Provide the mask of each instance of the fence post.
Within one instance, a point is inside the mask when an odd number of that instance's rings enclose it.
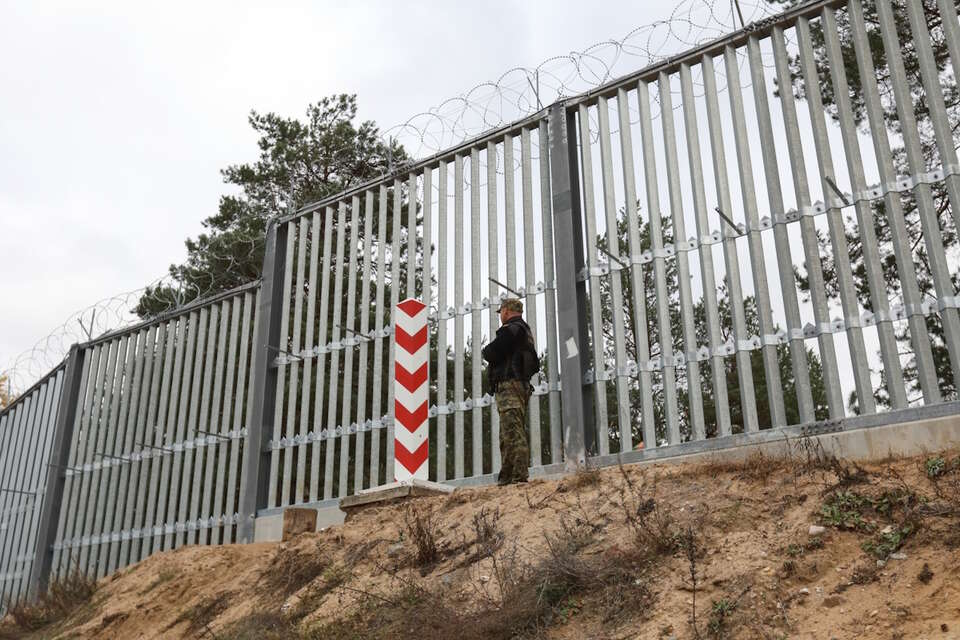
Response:
[[[558,102],[549,108],[549,149],[551,162],[552,207],[554,223],[558,316],[559,360],[561,364],[561,392],[565,466],[569,472],[586,464],[586,456],[596,453],[596,427],[594,419],[592,390],[582,384],[588,361],[584,355],[589,345],[585,312],[587,305],[586,283],[576,277],[585,266],[582,220],[580,209],[579,178],[574,113]]]
[[[65,480],[65,469],[69,462],[69,455],[79,398],[85,350],[75,343],[70,349],[62,383],[57,415],[50,454],[36,543],[36,557],[31,569],[28,593],[32,598],[46,591],[52,567],[53,553],[61,511]]]
[[[264,446],[272,428],[272,421],[276,404],[276,385],[278,370],[273,361],[279,351],[284,269],[289,224],[278,224],[275,218],[267,223],[259,312],[260,322],[258,332],[254,339],[254,354],[251,375],[253,402],[247,422],[242,464],[244,481],[240,488],[237,539],[242,543],[254,542],[254,527],[257,510],[266,508],[269,490],[270,454]]]

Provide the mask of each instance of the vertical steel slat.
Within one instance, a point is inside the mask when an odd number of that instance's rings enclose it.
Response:
[[[456,312],[454,319],[454,401],[456,408],[454,415],[454,478],[464,478],[465,463],[464,458],[464,417],[462,407],[464,399],[464,319],[462,313],[465,303],[464,290],[465,286],[464,265],[464,216],[463,193],[464,187],[463,156],[457,154],[454,163],[454,305]]]
[[[366,470],[364,465],[366,430],[366,409],[368,381],[367,377],[368,361],[368,344],[370,297],[372,234],[372,222],[374,215],[374,194],[372,190],[367,190],[365,199],[363,215],[364,226],[363,231],[363,262],[360,315],[360,336],[359,355],[357,412],[356,421],[357,425],[354,473],[354,493],[363,489],[363,483]],[[425,265],[425,272],[429,273],[429,265]]]
[[[29,578],[29,567],[36,548],[32,546],[35,541],[32,526],[37,507],[42,503],[42,494],[38,472],[43,460],[47,437],[46,423],[56,378],[55,374],[32,393],[36,400],[36,409],[28,434],[29,452],[23,458],[23,468],[21,476],[21,491],[29,492],[34,495],[23,495],[19,509],[19,535],[14,538],[14,545],[11,551],[12,559],[9,568],[15,575],[12,592],[15,600],[25,595],[24,588]]]
[[[711,360],[711,366],[717,435],[722,436],[731,434],[729,403],[724,358],[719,352],[722,343],[717,296],[718,289],[714,269],[712,245],[701,243],[698,250],[707,330]],[[711,233],[708,220],[698,121],[692,82],[690,65],[683,63],[680,69],[684,122],[691,179],[697,236],[700,240]]]
[[[203,465],[207,436],[198,432],[211,430],[208,423],[211,412],[211,387],[213,380],[214,363],[217,357],[216,349],[217,331],[220,318],[220,314],[216,305],[212,305],[209,309],[202,382],[201,404],[198,422],[191,421],[191,428],[187,435],[188,441],[192,444],[193,454],[186,453],[187,464],[183,480],[190,480],[192,470],[192,480],[189,486],[184,485],[181,500],[181,514],[177,520],[187,526],[184,537],[185,544],[195,544],[199,533],[192,525],[199,515],[201,485],[203,480]],[[198,348],[198,355],[204,351]]]
[[[537,313],[534,234],[533,211],[533,186],[530,130],[525,128],[521,132],[521,157],[522,203],[524,251],[526,320],[536,336],[538,330]],[[539,467],[542,463],[541,426],[540,411],[540,396],[531,395],[529,402],[529,411],[528,415],[529,431],[530,465]],[[480,265],[475,259],[474,264]],[[476,357],[479,361],[479,353]],[[479,316],[477,322],[479,327]]]
[[[337,411],[339,396],[340,366],[340,349],[334,349],[331,358],[327,422],[325,445],[324,487],[323,492],[324,500],[333,498],[333,480],[334,452],[336,444]],[[341,201],[338,208],[337,223],[333,309],[331,337],[331,343],[340,344],[342,316],[341,310],[345,262],[343,256],[346,225],[346,203]]]
[[[615,379],[621,451],[632,448],[632,431],[628,382],[628,378],[620,374],[627,365],[625,338],[625,321],[623,315],[622,274],[611,269],[609,277],[611,288],[612,313],[615,353]],[[609,107],[607,99],[601,96],[597,102],[598,129],[601,163],[601,182],[607,233],[607,251],[616,259],[620,259],[619,237],[617,212],[613,182],[613,172],[609,120]]]
[[[740,342],[750,338],[746,325],[738,252],[736,240],[737,232],[721,224],[722,244],[733,329],[733,337],[736,354],[737,371],[740,388],[740,401],[745,433],[759,430],[750,352],[739,348]],[[706,99],[708,126],[715,181],[720,207],[728,216],[732,214],[728,177],[714,66],[712,56],[704,55],[700,64],[704,74],[704,88]]]
[[[956,69],[960,64],[960,25],[955,4],[948,0],[937,0],[937,8],[941,17],[941,23],[953,68]]]
[[[16,468],[18,461],[22,459],[21,438],[21,423],[24,419],[25,410],[29,408],[31,400],[29,396],[18,403],[12,410],[7,412],[5,427],[7,435],[3,443],[4,447],[3,451],[4,455],[3,465],[0,469],[0,486],[12,488],[16,474]],[[10,491],[0,492],[0,520],[3,524],[3,528],[0,532],[0,578],[6,574],[6,564],[7,550],[15,528],[15,501],[21,500],[22,495]],[[0,596],[6,601],[10,586],[6,580],[1,580],[0,585]]]
[[[247,353],[249,341],[249,359],[251,364],[248,369],[241,369],[238,387],[238,408],[236,412],[235,426],[238,430],[242,424],[248,424],[253,415],[256,402],[256,384],[254,378],[254,368],[257,359],[255,351],[260,333],[262,290],[262,284],[251,298],[248,294],[246,307],[252,304],[253,324],[252,331],[241,338],[243,353]],[[235,477],[236,470],[239,465],[239,485],[231,482],[230,491],[231,501],[235,496],[239,511],[233,514],[237,521],[237,526],[233,528],[234,542],[247,540],[251,538],[240,520],[240,504],[243,487],[247,487],[249,470],[248,465],[242,463],[245,455],[246,436],[235,442],[239,460],[231,458],[231,477]],[[245,403],[242,422],[239,407],[240,401]],[[246,394],[244,398],[244,379],[241,374],[246,374],[249,379],[246,383]],[[234,511],[228,506],[226,513],[230,514]],[[244,431],[250,430],[245,426]]]
[[[338,488],[340,497],[346,496],[349,488],[348,468],[349,468],[351,434],[349,426],[352,420],[353,380],[353,370],[354,350],[353,346],[346,346],[345,351],[343,406],[341,420],[342,429]],[[357,250],[360,219],[360,202],[358,196],[353,196],[350,207],[350,241],[348,286],[346,316],[346,337],[351,343],[355,338],[357,264]]]
[[[439,165],[438,182],[439,191],[438,212],[438,323],[437,330],[438,352],[437,379],[437,407],[445,407],[447,403],[447,319],[448,303],[447,280],[448,244],[448,205],[447,201],[448,185],[447,162],[442,160]],[[437,467],[436,478],[439,483],[447,479],[447,420],[444,412],[437,415]]]
[[[174,525],[176,521],[179,493],[182,483],[182,446],[187,437],[188,421],[188,408],[196,398],[198,391],[194,371],[195,362],[198,353],[202,353],[202,347],[198,347],[198,340],[201,345],[205,335],[204,330],[206,323],[206,310],[202,309],[199,314],[195,311],[190,313],[187,334],[187,343],[184,355],[177,422],[172,426],[176,429],[170,444],[175,444],[170,471],[166,513],[162,515],[162,524]],[[169,550],[173,545],[176,531],[169,533],[165,530],[162,550]],[[191,394],[191,382],[194,382],[194,390]]]
[[[287,440],[287,446],[282,449],[283,459],[283,472],[280,503],[282,507],[291,505],[291,494],[294,494],[292,502],[299,502],[299,497],[292,486],[294,461],[300,450],[300,446],[293,447],[292,443],[297,433],[297,407],[300,390],[300,362],[295,359],[289,366],[289,375],[286,417],[284,424],[284,435]],[[310,221],[306,216],[297,222],[297,254],[293,288],[294,298],[290,350],[297,358],[301,350],[301,336],[303,321],[303,303],[305,279],[308,228]],[[290,221],[291,229],[294,223]],[[304,386],[304,392],[309,391]]]
[[[915,176],[927,170],[915,114],[913,110],[912,90],[909,84],[901,52],[901,47],[892,8],[883,2],[876,5],[887,62],[907,160],[911,173]],[[929,185],[919,183],[914,190],[927,256],[937,298],[941,299],[956,296],[942,240],[938,215]],[[944,333],[944,338],[949,354],[951,367],[955,377],[960,371],[960,316],[955,308],[947,307],[940,311]]]
[[[125,505],[122,529],[126,531],[133,529],[135,522],[139,526],[137,515],[143,510],[144,497],[140,491],[144,467],[145,462],[138,451],[138,444],[144,441],[148,417],[155,403],[159,382],[159,372],[154,371],[154,355],[157,344],[157,336],[163,329],[163,324],[153,324],[146,333],[141,355],[142,363],[141,381],[137,388],[137,410],[131,435],[126,447],[132,458],[128,478],[127,500]],[[119,551],[118,564],[121,568],[129,564],[138,550],[138,540],[132,537],[121,541]]]
[[[26,491],[25,477],[26,473],[25,465],[30,460],[34,438],[30,437],[37,406],[44,390],[40,387],[22,401],[17,410],[19,416],[17,429],[18,437],[13,450],[14,457],[8,467],[8,476],[2,486],[13,490],[3,492],[4,507],[0,512],[7,521],[7,527],[2,533],[2,542],[0,542],[0,575],[12,574],[16,561],[16,555],[21,537],[20,529],[23,518],[22,505],[30,497],[17,492]],[[4,595],[14,597],[16,585],[12,579],[4,582]]]
[[[91,380],[90,371],[95,371],[92,354],[96,352],[95,348],[86,350],[83,354],[83,366],[77,399],[77,405],[66,464],[68,468],[57,468],[56,472],[64,475],[63,502],[60,509],[58,526],[55,538],[55,543],[62,543],[69,535],[72,530],[72,522],[76,509],[73,491],[76,484],[73,479],[77,477],[71,470],[69,476],[67,472],[75,465],[80,444],[80,427],[91,391],[89,384]],[[54,550],[50,575],[60,577],[61,569],[64,554],[62,546]],[[0,429],[0,439],[3,433]],[[4,451],[9,448],[5,446]]]
[[[329,442],[319,436],[324,432],[323,425],[324,392],[326,385],[326,371],[327,347],[329,343],[328,328],[331,264],[331,256],[333,232],[333,208],[327,207],[324,214],[323,253],[321,275],[320,304],[317,345],[324,347],[318,350],[313,417],[311,424],[315,438],[311,454],[310,501],[318,501],[320,496],[320,473],[321,445],[326,446]]]
[[[877,318],[877,328],[884,371],[884,380],[892,408],[898,409],[907,407],[907,399],[895,332],[892,320],[877,238],[874,229],[875,222],[870,203],[857,198],[855,206],[872,309]],[[844,67],[845,63],[838,36],[836,17],[833,8],[825,8],[823,14],[823,32],[834,92],[847,166],[853,192],[860,193],[866,189],[867,183],[850,98],[849,88]]]
[[[480,236],[481,230],[479,149],[475,147],[470,152],[471,177],[470,181],[471,259],[471,299],[474,304],[471,309],[471,395],[475,402],[482,396],[481,364],[481,308],[477,304],[483,297],[480,278]],[[478,476],[483,474],[483,463],[482,408],[475,403],[471,409],[472,421],[472,475]]]
[[[827,218],[835,261],[836,276],[838,281],[842,311],[847,328],[846,332],[860,413],[874,413],[876,409],[865,346],[861,326],[850,326],[850,321],[859,319],[859,311],[850,263],[845,257],[849,255],[842,213],[838,207],[827,204]],[[802,17],[797,24],[801,68],[806,88],[805,95],[809,109],[823,192],[827,203],[837,202],[827,179],[836,180],[829,139],[822,103],[817,70],[809,27],[809,21]]]
[[[227,299],[220,303],[220,320],[218,331],[212,405],[209,421],[205,422],[206,426],[204,430],[216,434],[221,434],[224,416],[223,411],[223,389],[224,359],[227,355],[227,347],[226,343],[231,313],[231,300]],[[199,513],[194,510],[194,518],[199,517],[206,525],[199,529],[197,540],[198,544],[209,544],[213,526],[208,526],[210,517],[221,515],[212,511],[212,502],[215,485],[214,471],[217,460],[226,453],[222,446],[223,440],[218,436],[202,435],[206,442],[205,450],[204,475]],[[222,468],[216,477],[222,481]],[[228,407],[230,400],[228,396],[225,401]]]
[[[20,468],[13,486],[16,490],[33,494],[14,494],[14,509],[11,516],[14,520],[12,539],[5,546],[9,556],[5,571],[12,575],[8,591],[13,601],[18,601],[23,577],[22,569],[24,546],[28,534],[27,527],[30,516],[38,499],[38,487],[36,483],[31,484],[34,466],[38,463],[40,444],[39,431],[48,394],[47,384],[42,384],[30,394],[31,411],[26,425],[24,443],[18,450],[18,459]]]
[[[666,73],[660,73],[658,77],[659,94],[664,142],[664,152],[667,171],[669,196],[675,246],[687,239],[683,208],[682,189],[680,181],[679,164],[670,80]],[[692,299],[690,266],[687,251],[676,251],[680,312],[684,345],[687,354],[694,355],[698,349],[697,337]],[[687,392],[691,427],[690,440],[696,440],[705,438],[704,413],[699,361],[687,356],[686,364]],[[629,136],[629,124],[625,92],[623,92],[620,130]],[[621,143],[624,148],[624,170],[626,175],[627,160],[632,146],[628,139]],[[635,273],[634,283],[642,278]],[[627,197],[628,214],[631,197]],[[633,172],[631,167],[631,185],[633,180]],[[632,156],[629,162],[632,168]],[[635,189],[627,193],[635,193]],[[635,306],[644,302],[636,302]]]
[[[179,525],[175,533],[174,540],[175,547],[179,548],[186,541],[190,545],[193,532],[185,529],[191,492],[191,487],[199,484],[199,478],[193,477],[194,458],[200,453],[196,443],[199,414],[208,410],[211,372],[216,326],[218,313],[215,307],[211,309],[204,307],[200,311],[200,325],[193,366],[193,381],[190,398],[190,412],[186,431],[183,436],[183,466],[180,474],[174,474],[180,483],[179,503],[175,522]]]
[[[386,259],[387,197],[386,184],[380,183],[378,198],[377,259],[376,271],[377,275],[375,296],[374,327],[378,330],[384,327],[385,317],[383,308]],[[382,410],[383,358],[384,338],[377,334],[374,345],[372,402],[371,406],[372,420],[377,421],[382,420]],[[379,474],[381,429],[375,428],[371,433],[370,462],[370,486],[374,487],[380,484]]]
[[[316,211],[312,214],[311,223],[309,258],[309,268],[307,286],[307,306],[305,335],[303,344],[306,350],[316,347],[315,335],[317,288],[317,275],[320,251],[320,212]],[[307,357],[303,365],[303,380],[300,404],[300,415],[299,430],[301,437],[313,432],[310,417],[310,407],[311,395],[314,391],[312,378],[313,366],[313,358]],[[305,442],[298,446],[297,473],[295,488],[295,502],[310,501],[315,499],[315,494],[308,491],[306,475],[308,444]],[[314,441],[313,454],[319,454],[319,445]],[[315,351],[314,354],[319,360],[322,356]],[[315,456],[312,456],[311,463],[315,465]],[[321,336],[320,340],[325,343],[325,336]],[[320,415],[318,410],[314,415]]]
[[[552,194],[550,170],[548,121],[544,117],[538,124],[538,146],[539,174],[541,190],[541,216],[545,288],[546,344],[542,346],[546,351],[550,434],[551,449],[550,460],[554,465],[562,460],[562,426],[559,384],[559,372],[556,288],[556,275],[554,259],[553,215],[551,206]],[[496,317],[491,312],[491,327]]]
[[[121,339],[121,351],[118,355],[118,374],[114,381],[107,435],[107,439],[100,451],[112,456],[119,456],[117,442],[122,437],[123,417],[123,406],[120,401],[125,397],[125,389],[133,362],[130,354],[134,347],[135,336],[131,335]],[[97,505],[98,513],[95,531],[103,537],[111,532],[112,516],[116,494],[115,477],[120,471],[112,458],[102,458],[101,462],[108,467],[105,471],[101,470],[101,482]],[[98,547],[96,571],[99,578],[106,574],[110,542],[102,540]]]
[[[498,211],[497,176],[497,142],[490,140],[487,144],[486,150],[487,208],[488,276],[494,280],[502,281],[499,269],[499,252]],[[491,420],[491,473],[498,474],[501,468],[499,429],[499,415],[495,405],[491,404],[490,408]],[[494,303],[490,308],[488,317],[489,341],[493,340],[499,325],[496,303],[503,294],[499,292],[499,286],[488,280],[489,297]]]
[[[116,492],[115,514],[108,527],[110,531],[127,529],[123,515],[128,511],[133,495],[132,487],[129,481],[133,471],[134,462],[132,458],[139,411],[141,400],[141,386],[144,380],[144,365],[147,342],[153,330],[143,329],[137,335],[134,356],[134,368],[131,385],[124,400],[126,407],[121,409],[121,417],[125,419],[123,439],[117,438],[116,455],[127,457],[127,461],[123,463],[119,469],[119,477]],[[120,565],[125,564],[121,550],[125,550],[124,541],[112,541],[109,554],[107,573],[112,573]]]
[[[110,343],[101,389],[101,396],[97,399],[91,439],[94,445],[92,451],[88,451],[88,460],[93,466],[88,479],[81,533],[87,536],[94,534],[94,528],[96,519],[101,476],[100,459],[97,454],[103,450],[107,432],[110,412],[109,406],[119,355],[120,340],[114,340]],[[80,549],[80,570],[91,575],[97,550],[91,542]]]
[[[507,286],[515,290],[517,286],[516,277],[516,237],[515,204],[516,200],[515,187],[514,146],[512,135],[508,134],[503,138],[504,152],[504,179],[505,201],[505,227],[504,231],[506,255],[506,270]]]
[[[787,142],[787,154],[790,159],[791,170],[798,211],[808,210],[812,205],[795,98],[791,90],[781,94],[780,99]],[[818,242],[818,232],[811,216],[800,216],[800,228],[811,301],[816,325],[822,327],[830,322],[829,310]],[[837,419],[844,416],[845,410],[838,370],[836,350],[832,334],[828,332],[821,332],[817,337],[830,419]],[[786,49],[784,31],[775,26],[771,39],[773,47],[778,86],[792,86],[790,59]]]
[[[913,350],[915,355],[919,381],[925,404],[941,401],[930,341],[921,307],[922,300],[919,290],[911,246],[912,241],[906,228],[902,203],[899,193],[895,191],[887,191],[884,195],[884,209],[891,232],[893,247]],[[878,170],[881,184],[891,184],[897,176],[887,130],[886,122],[877,83],[871,80],[876,74],[864,21],[862,1],[852,0],[848,4],[851,36],[857,59],[865,110],[868,117]]]
[[[136,407],[136,399],[131,397],[139,392],[140,379],[142,375],[141,358],[146,337],[145,330],[130,335],[127,350],[127,360],[125,365],[120,410],[116,420],[117,430],[114,442],[109,453],[117,457],[124,457],[131,451]],[[109,533],[119,532],[122,520],[120,516],[126,497],[127,476],[131,463],[128,459],[124,462],[112,459],[108,484],[107,506],[103,531]],[[115,570],[119,551],[119,540],[112,539],[101,555],[100,564],[103,574],[111,573]]]
[[[806,350],[803,337],[791,247],[786,224],[774,223],[773,231],[780,285],[789,339],[789,347],[800,422],[807,423],[815,420],[815,416]],[[748,52],[754,101],[758,120],[761,149],[768,199],[773,219],[782,219],[785,212],[776,147],[770,113],[766,82],[758,38],[752,35],[748,41]]]
[[[416,272],[416,257],[417,201],[417,178],[415,172],[409,172],[407,191],[408,198],[407,215],[407,258],[405,298],[416,298],[415,276]]]
[[[746,223],[749,228],[747,235],[750,268],[754,285],[754,295],[761,336],[773,336],[774,325],[760,223],[750,146],[747,127],[737,54],[732,45],[724,48],[724,58],[728,93],[733,121],[735,147]],[[763,340],[761,349],[771,426],[780,427],[787,425],[777,349],[777,345]],[[750,357],[749,352],[745,357],[749,363]]]
[[[5,486],[7,481],[6,476],[12,465],[7,461],[14,454],[14,446],[11,440],[12,431],[9,425],[19,412],[17,406],[0,416],[0,444],[2,448],[0,452],[0,481]],[[10,523],[7,513],[6,502],[13,494],[7,495],[5,491],[0,497],[0,558],[5,547],[3,543]],[[0,572],[0,595],[6,603],[7,590],[5,577]]]
[[[402,187],[400,182],[397,178],[394,182],[393,203],[393,234],[391,246],[392,255],[390,287],[391,291],[390,306],[390,326],[395,327],[394,313],[399,300],[401,237],[400,231],[402,222]],[[395,342],[391,335],[389,346],[387,397],[387,410],[390,417],[386,431],[386,479],[391,483],[394,479],[394,390]]]
[[[223,512],[224,493],[227,476],[227,462],[230,451],[239,440],[229,436],[232,422],[237,358],[237,347],[239,322],[244,297],[236,296],[230,300],[229,308],[230,314],[228,341],[226,347],[226,374],[223,391],[222,415],[215,425],[215,432],[230,439],[217,438],[213,446],[216,452],[215,459],[217,467],[213,500],[210,511],[205,514],[215,518],[230,514]],[[218,521],[216,526],[211,527],[209,543],[216,545],[229,540],[223,529],[223,525]],[[223,326],[227,326],[226,308],[223,314]],[[212,469],[212,461],[208,460],[208,466]],[[221,354],[225,349],[221,348]]]
[[[158,423],[153,435],[152,447],[165,447],[172,443],[175,431],[175,419],[179,390],[184,344],[187,331],[188,315],[183,315],[168,322],[167,339],[167,348],[164,360],[164,369],[159,408]],[[146,526],[163,524],[164,518],[171,459],[171,454],[151,449],[151,477]],[[140,559],[142,560],[153,552],[160,550],[162,537],[158,535],[142,539]]]
[[[71,502],[72,506],[66,538],[70,539],[79,537],[82,533],[86,506],[86,496],[89,492],[90,473],[77,469],[89,462],[92,457],[92,447],[96,445],[94,438],[96,425],[95,414],[99,415],[99,404],[103,378],[106,367],[106,358],[109,350],[107,345],[97,345],[95,349],[90,377],[91,383],[89,387],[81,427],[78,431],[79,445],[76,460],[72,465],[75,469],[75,488]],[[81,571],[79,564],[79,550],[71,550],[69,556],[69,571]]]
[[[238,339],[239,343],[235,390],[233,394],[232,429],[237,435],[229,441],[229,455],[226,487],[225,489],[223,514],[228,517],[234,516],[238,489],[237,474],[241,454],[240,450],[243,439],[241,433],[245,423],[244,404],[247,374],[249,370],[248,360],[249,346],[251,308],[254,303],[254,295],[248,292],[242,298],[242,317]],[[222,539],[225,544],[237,540],[231,536],[231,527],[223,526]],[[234,306],[235,316],[241,303],[239,299]],[[232,382],[234,375],[228,375],[228,381]],[[215,508],[214,513],[220,512],[220,508]],[[225,420],[224,427],[230,426]],[[231,396],[229,394],[225,397],[229,400]],[[234,324],[233,334],[236,333]]]
[[[432,280],[433,275],[432,260],[432,167],[424,167],[423,172],[423,192],[422,209],[423,219],[422,262],[423,266],[422,279],[423,302],[427,308],[428,316],[431,312],[433,303]],[[428,370],[428,381],[432,375],[430,369],[429,355],[427,364]],[[429,326],[428,319],[428,342],[430,338],[429,332],[433,332],[434,328]],[[372,431],[371,435],[376,435],[377,431]],[[439,321],[439,312],[436,317]],[[428,470],[429,468],[429,455],[428,457]],[[430,402],[428,397],[428,407]]]
[[[606,383],[606,370],[604,348],[600,276],[594,275],[593,269],[598,266],[597,245],[598,234],[593,181],[593,171],[588,106],[580,104],[578,116],[580,136],[581,176],[583,190],[584,218],[586,225],[587,266],[589,271],[591,314],[591,324],[595,386],[595,399],[598,427],[598,454],[603,455],[609,454],[609,424],[607,412]]]
[[[284,402],[284,392],[288,372],[297,367],[297,363],[293,362],[288,368],[287,364],[277,364],[276,386],[272,436],[272,445],[270,461],[268,496],[267,504],[271,507],[278,507],[278,485],[280,480],[281,450],[278,446],[282,433]],[[287,227],[282,296],[281,301],[281,316],[278,348],[285,352],[289,347],[289,338],[290,301],[293,272],[295,229],[293,221],[285,223]],[[283,355],[279,354],[268,354],[268,361],[273,361],[275,355]],[[285,358],[282,362],[288,362]]]
[[[652,250],[657,319],[660,338],[660,358],[663,364],[664,418],[666,422],[666,437],[669,444],[680,443],[679,415],[676,384],[676,368],[673,362],[673,341],[669,303],[670,297],[666,283],[666,267],[663,255],[663,235],[656,160],[648,83],[640,81],[637,86],[641,129],[641,138],[650,244]],[[618,108],[626,198],[626,213],[629,227],[631,255],[640,255],[642,251],[637,223],[637,201],[627,95],[624,89],[618,94]],[[645,306],[647,295],[644,289],[642,268],[631,260],[631,271],[633,276],[634,306],[638,325],[634,331],[646,333],[647,321]],[[656,435],[653,423],[653,406],[643,415],[644,448],[657,446]],[[649,359],[649,340],[644,336],[637,344],[639,357],[643,360]],[[642,401],[652,404],[652,394],[646,393],[651,397]]]
[[[935,60],[930,36],[924,11],[923,3],[907,2],[906,7],[910,25],[922,83],[929,108],[930,120],[933,126],[935,141],[943,167],[957,167],[958,161],[954,130],[947,112],[938,68]],[[954,71],[960,64],[960,44],[957,37],[958,27],[955,7],[947,9],[941,16],[946,42]],[[948,169],[945,179],[955,226],[960,230],[960,177]],[[828,13],[825,8],[824,15]]]

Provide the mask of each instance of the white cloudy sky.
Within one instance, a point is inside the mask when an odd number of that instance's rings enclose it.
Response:
[[[117,293],[137,288],[165,273],[168,263],[183,259],[183,238],[201,231],[200,220],[214,212],[223,187],[218,171],[226,165],[256,158],[255,138],[245,121],[250,108],[298,117],[308,103],[331,93],[358,93],[362,115],[388,128],[516,65],[533,66],[545,58],[625,35],[631,28],[670,16],[677,1],[590,3],[544,1],[463,3],[445,2],[290,2],[262,4],[240,2],[164,3],[161,10],[130,2],[0,2],[0,310],[0,370],[79,309]]]

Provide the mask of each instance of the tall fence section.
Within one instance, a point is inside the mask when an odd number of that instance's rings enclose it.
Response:
[[[496,405],[485,385],[480,350],[498,328],[497,307],[503,297],[520,297],[543,359],[528,412],[532,472],[554,472],[588,462],[657,457],[748,441],[772,430],[874,415],[889,423],[914,419],[924,411],[955,412],[960,358],[960,299],[956,291],[960,204],[955,63],[960,63],[960,25],[954,0],[915,2],[815,0],[429,158],[269,222],[262,280],[73,348],[64,363],[0,414],[0,576],[4,598],[14,601],[70,570],[101,576],[160,551],[187,545],[252,541],[256,518],[292,505],[331,506],[347,495],[394,480],[393,316],[399,299],[418,298],[429,308],[429,478],[456,484],[488,482],[500,467]]]

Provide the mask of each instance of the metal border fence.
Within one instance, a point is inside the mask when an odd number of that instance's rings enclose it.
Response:
[[[3,594],[13,601],[51,578],[74,569],[101,576],[153,553],[186,545],[253,541],[256,517],[294,505],[333,506],[338,499],[393,478],[392,313],[400,297],[419,297],[430,308],[430,479],[458,484],[487,482],[500,470],[496,404],[484,387],[480,348],[497,328],[495,307],[505,295],[522,297],[544,361],[529,407],[531,466],[535,473],[569,470],[587,463],[662,457],[765,439],[846,419],[852,426],[915,418],[918,410],[956,412],[954,374],[960,374],[960,301],[954,287],[957,245],[944,242],[960,227],[960,169],[955,150],[956,108],[947,101],[934,43],[948,50],[947,74],[960,62],[960,26],[954,0],[909,3],[815,0],[387,175],[269,222],[262,280],[72,349],[67,361],[0,415],[4,518],[12,508],[27,537],[1,532]],[[848,67],[857,69],[860,92],[853,103]],[[927,109],[920,121],[912,106],[919,91]],[[913,83],[904,68],[907,55],[920,77]],[[25,512],[13,495],[33,495]],[[930,11],[941,17],[933,32],[927,25]]]

